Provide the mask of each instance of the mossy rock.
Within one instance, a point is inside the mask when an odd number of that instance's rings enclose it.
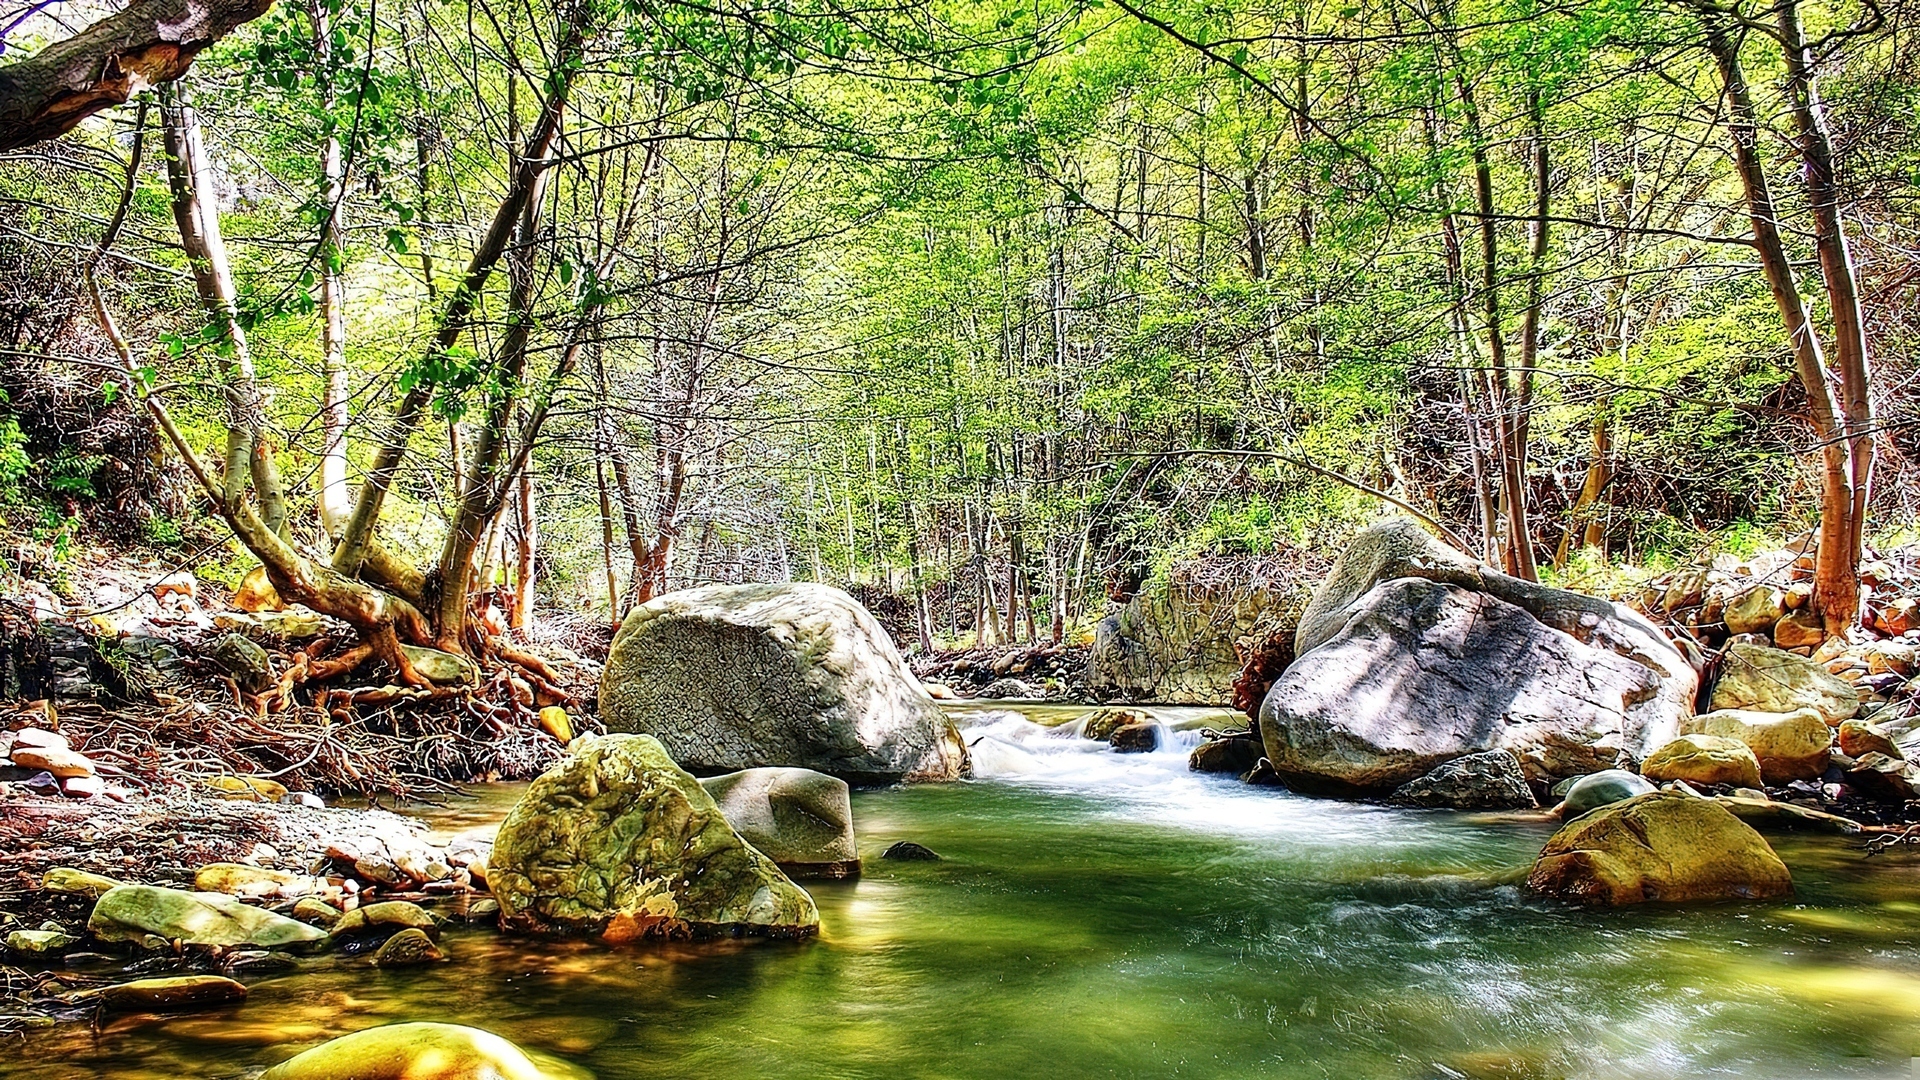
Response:
[[[1595,905],[1620,906],[1639,903],[1771,899],[1793,895],[1791,874],[1761,835],[1718,802],[1675,792],[1654,792],[1597,809],[1565,825],[1549,840],[1525,882],[1529,891]]]
[[[584,736],[573,744],[573,752],[537,779],[499,828],[488,867],[489,889],[501,905],[503,928],[526,932],[594,936],[616,943],[647,937],[735,935],[803,936],[817,932],[819,920],[812,898],[784,875],[773,861],[739,837],[700,782],[673,762],[659,741],[648,735]]]
[[[101,942],[143,944],[154,938],[196,946],[279,948],[309,945],[323,941],[327,935],[322,930],[217,893],[198,893],[147,885],[121,885],[100,896],[87,925],[92,936]]]

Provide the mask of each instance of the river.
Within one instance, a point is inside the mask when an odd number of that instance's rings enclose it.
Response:
[[[1920,1044],[1920,859],[1898,855],[1866,860],[1855,841],[1811,836],[1774,839],[1797,879],[1798,903],[1593,912],[1527,899],[1510,882],[1550,834],[1551,825],[1509,816],[1387,809],[1308,799],[1186,771],[1193,731],[1170,730],[1159,753],[1124,755],[1053,733],[1007,710],[956,708],[969,730],[1022,748],[998,755],[1010,774],[962,783],[858,792],[853,803],[867,874],[853,883],[808,883],[822,911],[819,939],[611,950],[448,929],[449,965],[390,973],[338,958],[310,961],[301,973],[253,981],[249,1002],[232,1012],[124,1020],[96,1034],[71,1030],[37,1036],[0,1061],[0,1076],[242,1077],[328,1036],[383,1022],[430,1019],[479,1025],[608,1080],[700,1077],[729,1080],[1189,1077],[1424,1078],[1911,1076]],[[500,788],[469,805],[426,812],[446,830],[498,819],[514,793]],[[880,861],[878,854],[899,839],[922,843],[945,857],[933,863]],[[1191,728],[1218,714],[1159,710],[1174,728]],[[1057,724],[1059,710],[1029,709],[1032,718]]]

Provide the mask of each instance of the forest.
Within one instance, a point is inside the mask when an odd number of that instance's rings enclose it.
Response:
[[[1844,1006],[1909,1027],[1920,992],[1910,860],[1920,857],[1920,141],[1920,5],[1887,0],[12,0],[0,13],[0,826],[0,1033],[53,1040],[40,1069],[323,1080],[364,1056],[400,1079],[425,1045],[502,1076],[658,1076],[699,1060],[725,1075],[865,1075],[888,1060],[916,1075],[1165,1075],[1205,1044],[1204,1075],[1524,1076],[1691,1075],[1724,1058],[1742,1076],[1905,1062],[1920,1046],[1801,1015]],[[888,1016],[796,1019],[804,1001],[842,1009],[862,963],[879,964]],[[1496,968],[1593,1003],[1511,1020]],[[1665,971],[1659,928],[1584,909],[1682,904],[1669,927],[1696,966]],[[567,1022],[488,1013],[515,966],[546,965],[534,1007]],[[856,951],[830,964],[711,939],[818,937]],[[281,1038],[185,1010],[238,1007],[257,977]],[[972,965],[938,947],[946,932],[1053,959]],[[1459,947],[1474,958],[1419,995],[1408,956]],[[1106,1048],[1098,1015],[1166,1032],[1158,1050]],[[1630,990],[1703,1005],[1652,1033]],[[1737,961],[1739,904],[1774,928],[1762,952]],[[1187,914],[1179,880],[1221,865],[1221,892]],[[1361,948],[1341,920],[1369,904],[1398,912]],[[675,1022],[605,1021],[616,989]],[[365,954],[412,975],[362,1000]],[[1208,969],[1201,1017],[1167,970]],[[1133,954],[1168,967],[1089,989]],[[775,1011],[763,1057],[741,1031]],[[916,941],[896,958],[861,933]]]

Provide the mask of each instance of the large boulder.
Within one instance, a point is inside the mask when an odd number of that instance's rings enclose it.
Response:
[[[737,833],[793,878],[844,878],[860,874],[861,866],[854,833],[848,784],[837,778],[809,770],[794,768],[755,768],[708,778],[699,781]]]
[[[1101,696],[1133,701],[1230,706],[1233,698],[1233,683],[1244,665],[1236,646],[1246,635],[1290,629],[1304,604],[1306,589],[1238,578],[1225,583],[1191,581],[1178,566],[1167,580],[1152,582],[1097,624],[1086,668],[1087,686]]]
[[[1814,779],[1822,775],[1830,761],[1830,747],[1835,734],[1818,711],[1809,708],[1787,713],[1774,713],[1727,709],[1703,714],[1684,721],[1681,728],[1682,734],[1702,734],[1737,739],[1749,747],[1757,758],[1762,777],[1767,783],[1779,785],[1795,780]]]
[[[702,776],[767,766],[808,768],[860,784],[957,779],[966,773],[966,750],[948,721],[910,673],[885,631],[864,608],[841,590],[817,584],[715,585],[660,596],[630,612],[612,644],[600,690],[601,717],[611,731],[655,735],[677,763]]]
[[[1675,792],[1656,792],[1594,810],[1566,824],[1549,840],[1525,882],[1530,892],[1601,905],[1616,906],[1650,901],[1669,902],[1776,898],[1793,894],[1791,875],[1761,835],[1716,801]]]
[[[571,1080],[589,1075],[583,1071],[544,1056],[538,1060],[502,1037],[480,1029],[443,1023],[413,1022],[380,1026],[339,1037],[303,1052],[265,1071],[259,1080]]]
[[[100,896],[89,918],[88,931],[97,941],[145,946],[163,942],[197,946],[272,948],[302,947],[323,941],[328,936],[321,930],[216,892],[193,892],[148,885],[118,885]]]
[[[499,827],[488,866],[488,885],[501,907],[502,926],[528,932],[597,936],[615,944],[640,938],[732,935],[805,936],[818,930],[818,915],[811,897],[787,878],[770,859],[740,838],[700,782],[674,763],[659,741],[648,735],[613,735],[576,739],[571,754],[537,779]]]
[[[1691,715],[1696,676],[1686,661],[1643,617],[1608,601],[1515,579],[1482,567],[1438,544],[1410,523],[1396,521],[1365,531],[1341,558],[1304,615],[1295,641],[1300,655],[1268,692],[1259,715],[1267,755],[1281,779],[1299,791],[1343,795],[1386,794],[1451,759],[1490,750],[1510,750],[1534,782],[1584,774],[1635,761],[1673,737],[1681,718]]]
[[[1744,710],[1788,714],[1808,707],[1818,712],[1832,726],[1852,717],[1859,709],[1859,697],[1853,686],[1806,657],[1762,645],[1736,641],[1722,657],[1719,678],[1714,684],[1710,704],[1712,710]]]

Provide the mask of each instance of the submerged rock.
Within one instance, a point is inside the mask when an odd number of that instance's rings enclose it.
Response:
[[[1263,747],[1257,738],[1248,733],[1209,740],[1196,747],[1189,756],[1189,769],[1193,771],[1241,775],[1252,769],[1263,755]]]
[[[1160,724],[1149,721],[1126,724],[1114,730],[1109,738],[1109,745],[1114,751],[1124,753],[1147,753],[1157,749],[1160,742]]]
[[[432,915],[416,904],[405,901],[383,901],[354,908],[343,913],[331,927],[333,936],[344,941],[368,941],[382,939],[409,929],[419,930],[431,938],[439,938],[439,925]]]
[[[1807,707],[1815,710],[1832,726],[1854,716],[1861,701],[1853,686],[1810,659],[1763,645],[1737,642],[1729,646],[1722,659],[1720,674],[1712,690],[1711,707],[1714,711],[1734,709],[1788,714]]]
[[[25,956],[40,957],[58,955],[78,943],[78,938],[57,929],[41,929],[37,930],[16,930],[6,935],[5,944],[8,951]]]
[[[1655,786],[1640,775],[1621,769],[1609,769],[1577,778],[1567,788],[1562,806],[1563,816],[1569,820],[1603,806],[1625,801],[1655,791]]]
[[[416,1022],[380,1026],[333,1039],[266,1070],[259,1080],[572,1080],[587,1074],[549,1059],[539,1061],[504,1038],[480,1029],[444,1023]]]
[[[1727,785],[1739,787],[1758,787],[1761,783],[1760,765],[1752,750],[1744,743],[1736,739],[1710,735],[1690,734],[1677,737],[1648,756],[1642,764],[1641,774],[1649,780],[1658,782],[1679,781],[1695,785]]]
[[[763,854],[774,860],[789,877],[836,879],[859,875],[861,867],[853,826],[849,786],[843,781],[809,769],[760,767],[700,780],[734,830]]]
[[[1372,527],[1356,538],[1310,603],[1296,637],[1297,658],[1269,690],[1259,715],[1268,760],[1290,787],[1306,792],[1350,795],[1388,793],[1451,759],[1493,749],[1517,755],[1529,780],[1548,782],[1634,761],[1672,737],[1681,718],[1690,714],[1696,676],[1685,660],[1643,617],[1609,601],[1522,581],[1485,568],[1438,544],[1408,521]]]
[[[601,716],[611,730],[656,736],[675,761],[696,772],[710,774],[764,766],[805,767],[856,783],[957,779],[966,773],[966,754],[957,734],[911,674],[883,628],[845,592],[821,584],[709,586],[660,596],[629,613],[613,643],[600,687]]]
[[[211,1007],[243,1001],[248,993],[245,986],[229,978],[211,975],[188,975],[145,979],[103,988],[97,996],[106,1011],[172,1011]]]
[[[1497,750],[1466,755],[1440,765],[1428,773],[1398,788],[1393,794],[1394,801],[1425,807],[1445,807],[1463,809],[1510,809],[1534,807],[1538,804],[1517,759],[1508,751]]]
[[[424,965],[445,960],[446,956],[427,933],[418,928],[410,927],[402,930],[386,940],[375,953],[372,962],[376,967],[400,967]]]
[[[1593,904],[1615,906],[1638,903],[1777,898],[1793,894],[1791,874],[1763,838],[1716,801],[1672,792],[1655,792],[1593,811],[1565,825],[1548,842],[1525,882],[1530,892]]]
[[[899,841],[887,848],[881,855],[881,859],[897,861],[941,861],[943,857],[925,846],[909,841]]]
[[[325,931],[217,893],[197,893],[146,885],[120,885],[100,896],[88,921],[88,931],[97,941],[148,945],[153,938],[195,946],[248,946],[266,948],[299,946],[325,940]]]
[[[577,739],[571,754],[536,780],[499,828],[488,867],[489,888],[502,907],[502,926],[520,931],[598,936],[615,943],[646,937],[724,934],[809,935],[818,929],[818,916],[811,897],[787,878],[770,859],[739,838],[702,785],[673,762],[659,741],[647,735],[612,735]]]

